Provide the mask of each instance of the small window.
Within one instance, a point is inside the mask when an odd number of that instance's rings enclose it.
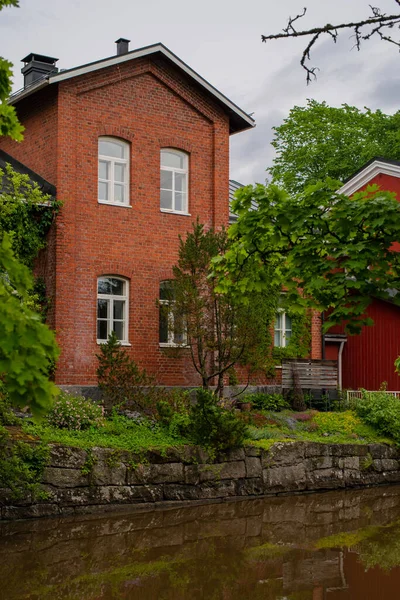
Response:
[[[186,344],[187,338],[183,318],[174,312],[174,293],[173,286],[171,281],[164,281],[160,283],[159,296],[159,341],[160,345],[177,346]]]
[[[171,149],[161,149],[161,156],[160,185],[160,209],[163,211],[187,214],[188,210],[188,157],[186,153]]]
[[[289,344],[292,333],[292,320],[285,311],[279,310],[277,314],[275,323],[274,332],[274,347],[285,347]]]
[[[98,202],[120,205],[129,205],[129,147],[127,143],[113,138],[100,138],[98,145]]]
[[[98,279],[97,302],[97,342],[106,342],[110,333],[114,331],[121,342],[128,342],[128,282],[122,279],[114,277],[102,277]]]

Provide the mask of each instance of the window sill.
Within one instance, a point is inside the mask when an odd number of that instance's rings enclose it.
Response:
[[[181,216],[191,216],[191,214],[186,212],[181,212],[164,209],[160,208],[160,212],[167,214],[171,214]]]
[[[132,345],[132,344],[126,341],[121,341],[120,344],[120,346],[127,347],[131,347]],[[107,340],[98,340],[96,341],[97,345],[103,345],[107,343]]]
[[[111,202],[98,200],[98,204],[108,205],[111,206],[115,206],[125,208],[132,208],[132,205],[128,204],[118,203]]]
[[[162,348],[177,348],[186,349],[190,348],[190,346],[186,344],[182,344],[166,343],[159,343],[159,347]]]

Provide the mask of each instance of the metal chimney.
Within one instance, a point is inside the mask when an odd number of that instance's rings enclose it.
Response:
[[[122,38],[120,38],[115,42],[117,45],[117,55],[120,55],[125,54],[129,52],[129,46],[130,40]]]
[[[31,53],[21,60],[25,66],[20,70],[24,76],[24,87],[26,87],[38,80],[44,78],[45,75],[58,72],[58,68],[56,66],[57,58],[37,54]]]

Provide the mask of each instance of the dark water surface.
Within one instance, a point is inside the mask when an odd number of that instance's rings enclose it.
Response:
[[[102,599],[163,600],[379,600],[400,598],[400,486],[246,501],[234,503],[102,517],[81,517],[0,523],[0,598],[6,600],[98,600]]]

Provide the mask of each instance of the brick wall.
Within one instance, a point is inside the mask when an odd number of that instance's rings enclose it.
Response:
[[[55,295],[49,323],[55,327],[62,351],[58,365],[56,381],[61,384],[93,384],[96,380],[96,306],[97,278],[102,275],[117,275],[127,278],[130,288],[129,311],[129,350],[138,363],[156,375],[159,383],[183,385],[199,383],[186,351],[181,357],[171,357],[169,352],[158,347],[158,306],[159,281],[172,277],[172,266],[177,260],[178,236],[186,233],[197,216],[206,226],[219,228],[228,222],[229,121],[222,109],[183,75],[162,60],[139,59],[60,83],[57,91],[54,85],[20,103],[18,113],[26,128],[25,139],[21,144],[2,140],[1,147],[57,186],[57,194],[64,204],[50,237],[49,251],[39,259],[39,271],[45,275],[51,296]],[[122,138],[130,144],[130,208],[99,204],[97,198],[98,138],[104,135]],[[176,147],[189,153],[189,216],[161,213],[159,205],[160,152],[162,147]]]

